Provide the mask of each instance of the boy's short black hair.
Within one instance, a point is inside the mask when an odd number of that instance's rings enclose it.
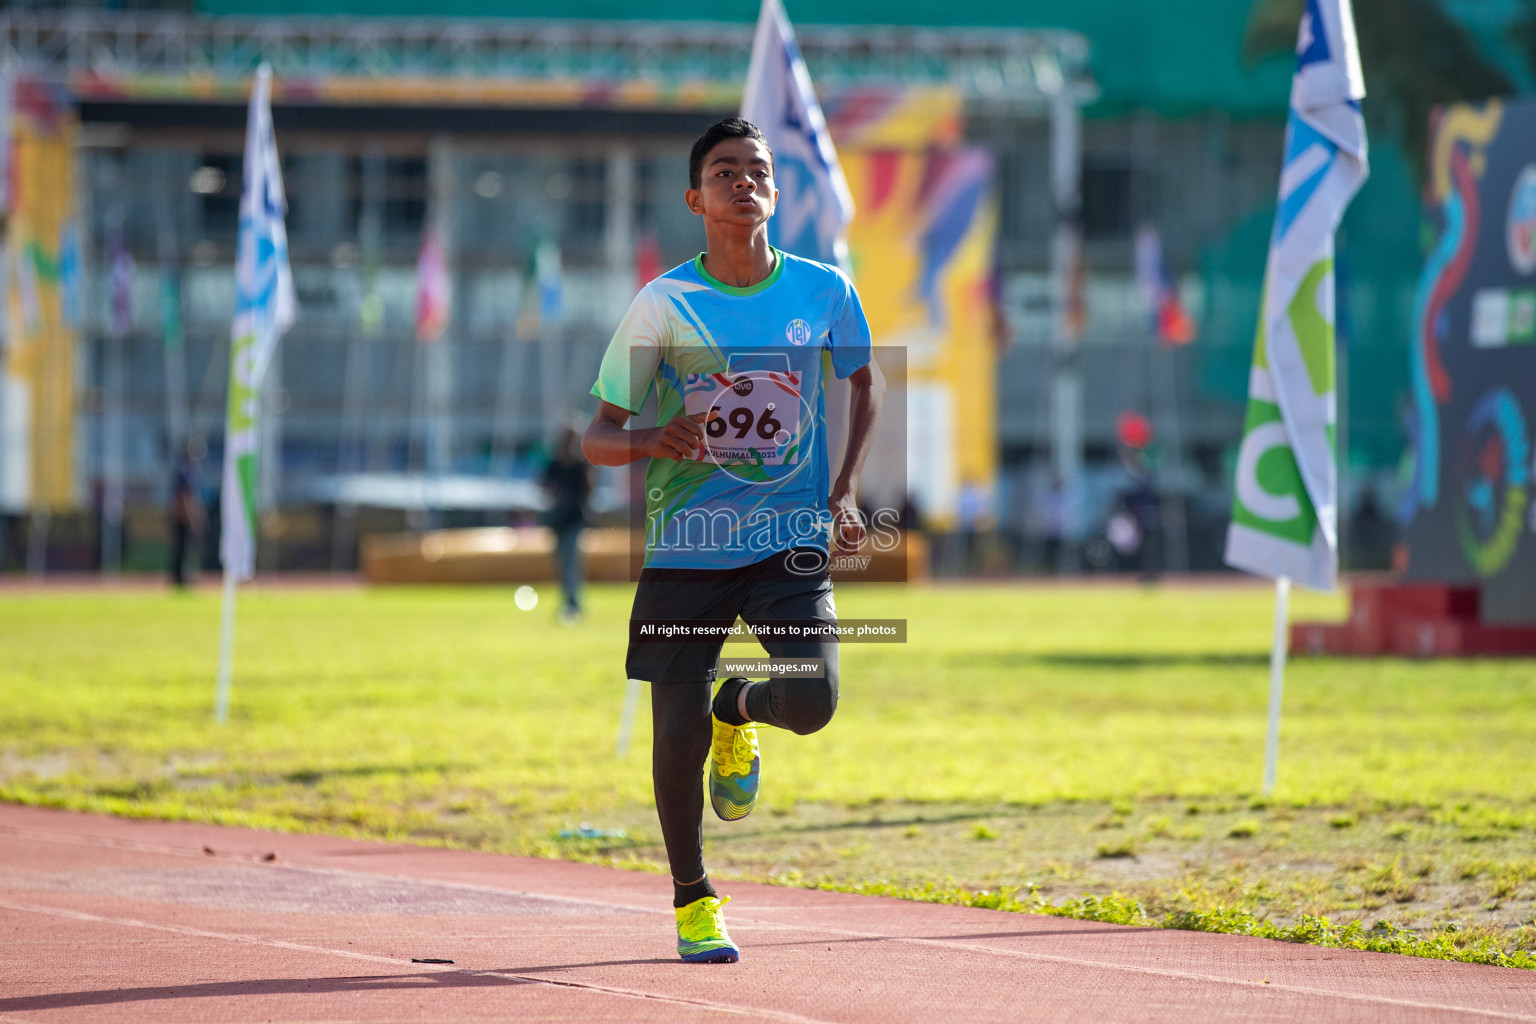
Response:
[[[701,187],[703,163],[706,156],[720,142],[734,138],[754,139],[763,143],[765,148],[769,148],[765,137],[759,128],[738,116],[734,116],[719,121],[706,130],[694,143],[690,154],[689,167],[690,188],[697,189]]]

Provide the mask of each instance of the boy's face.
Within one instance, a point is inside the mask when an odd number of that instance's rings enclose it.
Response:
[[[742,227],[754,227],[767,221],[775,209],[778,192],[774,185],[771,153],[761,141],[749,138],[730,138],[719,143],[706,154],[701,171],[699,188],[686,190],[685,199],[691,211],[711,222]]]

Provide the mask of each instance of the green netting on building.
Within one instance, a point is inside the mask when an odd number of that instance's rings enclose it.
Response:
[[[796,23],[998,27],[1077,30],[1091,39],[1094,72],[1104,96],[1090,113],[1096,115],[1147,105],[1169,114],[1218,106],[1240,116],[1263,116],[1284,110],[1292,62],[1281,56],[1247,68],[1241,57],[1241,40],[1249,6],[1239,0],[1187,0],[1175,6],[1159,0],[1076,0],[1068,4],[1038,0],[846,0],[836,5],[787,0],[787,12]],[[625,20],[751,21],[756,15],[755,3],[716,7],[649,0],[531,0],[511,4],[490,0],[439,0],[431,6],[434,16],[449,18],[479,17]],[[215,15],[300,16],[327,15],[421,17],[419,0],[199,0],[198,11]]]

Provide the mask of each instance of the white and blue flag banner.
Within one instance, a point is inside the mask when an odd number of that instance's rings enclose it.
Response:
[[[849,270],[846,231],[855,211],[852,196],[834,150],[828,129],[792,28],[779,0],[762,0],[740,115],[761,129],[774,156],[775,182],[779,190],[779,205],[769,227],[771,243],[782,251]]]
[[[1236,470],[1234,505],[1225,554],[1228,565],[1259,574],[1290,578],[1315,590],[1333,590],[1337,573],[1337,475],[1334,452],[1336,413],[1334,349],[1334,234],[1346,208],[1368,175],[1366,134],[1359,104],[1365,93],[1349,0],[1307,0],[1299,31],[1276,218],[1269,251],[1250,378],[1248,410]]]
[[[260,386],[279,339],[295,322],[296,304],[284,221],[285,201],[270,105],[270,68],[264,64],[258,70],[250,102],[244,159],[236,260],[236,307],[233,319],[222,494],[222,560],[225,571],[243,580],[253,577],[257,531],[257,485],[259,469]]]

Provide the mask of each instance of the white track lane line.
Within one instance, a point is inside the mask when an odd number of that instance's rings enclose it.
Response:
[[[1107,961],[1008,949],[972,942],[905,936],[813,925],[785,924],[739,912],[734,917],[736,930],[743,931],[756,927],[765,929],[830,935],[879,941],[901,942],[1004,957],[1246,987],[1265,992],[1282,991],[1381,1005],[1478,1015],[1494,1019],[1536,1022],[1536,1015],[1517,1013],[1364,994],[1292,984],[1271,983]],[[649,907],[612,903],[574,897],[548,895],[525,890],[502,889],[468,883],[448,882],[327,867],[290,864],[287,868],[347,877],[385,878],[405,884],[424,882],[472,891],[516,895],[606,909],[618,909],[649,914],[666,914],[664,910]]]
[[[918,937],[892,936],[830,928],[805,927],[797,930],[822,932],[850,937],[879,939],[991,954],[1003,957],[1074,965],[1126,972],[1245,987],[1266,992],[1280,991],[1375,1004],[1488,1017],[1494,1019],[1536,1022],[1536,1015],[1362,994],[1298,985],[1247,980],[1173,970],[1006,949],[992,946]],[[786,928],[796,927],[785,925],[771,925]]]
[[[21,903],[0,899],[0,908],[40,914],[78,921],[141,928],[193,937],[221,940],[314,954],[325,954],[357,960],[443,973],[497,978],[519,984],[529,984],[592,992],[795,1024],[835,1024],[831,1022],[789,1013],[651,993],[589,983],[526,976],[503,971],[469,970],[443,965],[407,963],[398,958],[235,933],[219,932],[183,926],[149,922],[137,919],[112,917],[48,906]]]
[[[1363,994],[1301,985],[1270,983],[1090,959],[1007,949],[981,944],[806,925],[790,925],[737,913],[737,921],[764,928],[819,933],[853,938],[910,943],[1012,958],[1246,987],[1261,991],[1282,991],[1372,1004],[1475,1015],[1492,1019],[1536,1022],[1536,1015]],[[636,906],[464,883],[335,868],[278,862],[258,866],[279,867],[357,878],[385,878],[404,883],[428,883],[474,891],[521,895],[539,899],[652,914],[665,913],[653,907]],[[37,830],[0,826],[0,834],[11,834],[36,840],[107,846],[205,859],[208,855],[185,848],[162,847],[86,835],[49,833]],[[546,979],[529,979],[554,984]]]

